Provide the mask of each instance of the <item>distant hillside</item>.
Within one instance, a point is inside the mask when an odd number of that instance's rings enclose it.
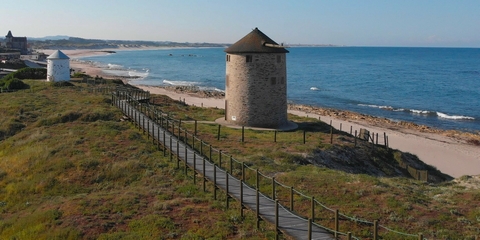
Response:
[[[66,39],[56,39],[58,40],[47,39],[43,40],[29,39],[29,43],[32,48],[37,49],[90,49],[113,48],[126,48],[149,47],[223,47],[229,44],[203,43],[176,42],[164,41],[141,41],[119,40],[111,40],[91,39],[87,39],[75,37],[69,37]]]

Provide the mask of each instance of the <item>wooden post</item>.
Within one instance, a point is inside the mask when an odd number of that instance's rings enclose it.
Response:
[[[256,193],[256,225],[257,229],[260,229],[260,217],[259,213],[260,215],[259,206],[259,191],[257,188]]]
[[[220,134],[221,126],[219,123],[218,127],[217,136],[217,140],[220,140]]]
[[[278,233],[279,235],[279,213],[278,204],[278,200],[275,200],[275,236],[277,240],[279,236]]]
[[[243,180],[240,180],[240,210],[241,218],[243,219],[244,216],[243,211]]]
[[[187,174],[187,158],[188,160],[187,154],[188,150],[187,152],[187,148],[185,145],[184,158],[185,156],[184,163],[184,172],[186,176]]]
[[[157,127],[157,147],[159,151],[160,149],[160,127]]]
[[[419,238],[417,239],[422,240],[423,240],[423,234],[419,234]]]
[[[376,145],[378,145],[378,133],[376,133]]]
[[[216,177],[216,165],[214,162],[213,166],[214,180],[213,178],[214,186],[214,200],[217,200],[217,192]]]
[[[293,190],[293,187],[294,186],[290,187],[290,211],[294,212],[292,211],[294,211],[294,207],[293,198],[294,200],[293,196],[294,192]]]
[[[225,171],[226,181],[226,197],[225,195],[226,199],[226,209],[229,209],[229,179],[228,181],[229,175],[227,171]]]
[[[200,145],[200,153],[202,157],[204,157],[203,150],[203,140],[201,140]]]
[[[274,141],[276,144],[277,138],[277,132],[275,129],[274,134]]]
[[[347,235],[347,240],[351,240],[351,232],[348,232]]]
[[[386,137],[387,139],[386,134],[384,131],[384,145],[387,149],[387,144]]]
[[[179,164],[180,160],[179,155],[179,141],[177,138],[176,145],[177,148],[175,149],[177,150],[176,153],[177,157],[176,155],[177,162],[176,167],[177,165],[177,169],[179,169]]]
[[[276,186],[275,177],[272,177],[272,199],[275,200],[276,200]]]
[[[195,186],[196,182],[196,171],[197,173],[196,166],[196,154],[197,153],[193,152],[193,181]]]
[[[181,135],[181,120],[179,120],[178,133],[178,138],[180,141]]]
[[[308,219],[308,235],[307,239],[310,240],[312,239],[312,219]]]
[[[306,142],[306,130],[303,130],[303,144],[307,143]]]
[[[340,123],[340,129],[338,130],[342,131],[342,123]]]
[[[163,146],[164,158],[166,155],[166,133],[164,129],[163,131]]]
[[[194,129],[194,134],[196,137],[197,133],[197,120],[195,120]]]
[[[186,129],[185,128],[184,135],[185,141],[185,145],[188,146],[188,133]]]
[[[172,149],[173,151],[172,142],[172,137],[170,134],[170,152],[169,150],[170,156],[170,161],[174,160],[173,159],[173,154]]]
[[[373,224],[374,222],[373,228],[374,226],[373,233],[373,240],[378,240],[378,222],[377,220],[374,220]]]
[[[353,126],[351,126],[350,131],[350,135],[352,135],[352,132]]]
[[[245,181],[245,166],[244,162],[241,163],[242,167],[241,165],[242,177],[242,181]]]
[[[150,137],[150,119],[147,119],[147,139],[151,138]]]
[[[202,169],[203,167],[202,171],[203,169],[203,191],[206,192],[206,160],[203,156],[202,158],[203,160],[203,164]]]
[[[334,237],[336,238],[338,237],[339,229],[339,212],[337,208],[335,211],[335,227],[334,231],[335,229]]]
[[[258,191],[259,187],[259,171],[257,167],[256,172],[256,188]]]

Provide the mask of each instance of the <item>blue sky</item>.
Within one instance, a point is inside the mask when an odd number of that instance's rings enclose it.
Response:
[[[24,0],[20,1],[6,1],[1,4],[2,12],[1,16],[0,33],[5,34],[11,29],[14,36],[41,37],[55,35],[65,35],[86,38],[104,39],[197,42],[233,43],[256,27],[278,42],[289,44],[329,44],[353,46],[409,46],[442,47],[480,47],[480,0],[353,0],[297,0],[257,1],[251,0],[84,0],[79,1],[67,0]]]

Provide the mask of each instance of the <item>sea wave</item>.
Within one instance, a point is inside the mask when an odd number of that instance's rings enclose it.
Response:
[[[375,108],[383,109],[385,110],[399,112],[404,112],[416,115],[433,116],[431,117],[435,116],[443,119],[456,120],[475,120],[475,118],[474,117],[459,115],[449,115],[441,112],[425,110],[409,109],[400,108],[396,108],[389,106],[382,106],[370,104],[357,104],[360,106]]]
[[[199,85],[199,82],[187,81],[176,80],[172,80],[164,79],[163,82],[165,84],[175,86],[192,86]]]
[[[109,63],[107,65],[108,69],[120,70],[125,68],[121,65]]]

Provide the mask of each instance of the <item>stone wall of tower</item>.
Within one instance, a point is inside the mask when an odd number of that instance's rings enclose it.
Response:
[[[47,59],[47,81],[57,82],[60,81],[69,81],[70,79],[70,64],[69,59]]]
[[[235,125],[244,126],[272,128],[278,128],[287,124],[287,93],[286,60],[286,53],[247,53],[243,54],[227,54],[226,62],[226,121]],[[246,61],[251,57],[251,62]]]

